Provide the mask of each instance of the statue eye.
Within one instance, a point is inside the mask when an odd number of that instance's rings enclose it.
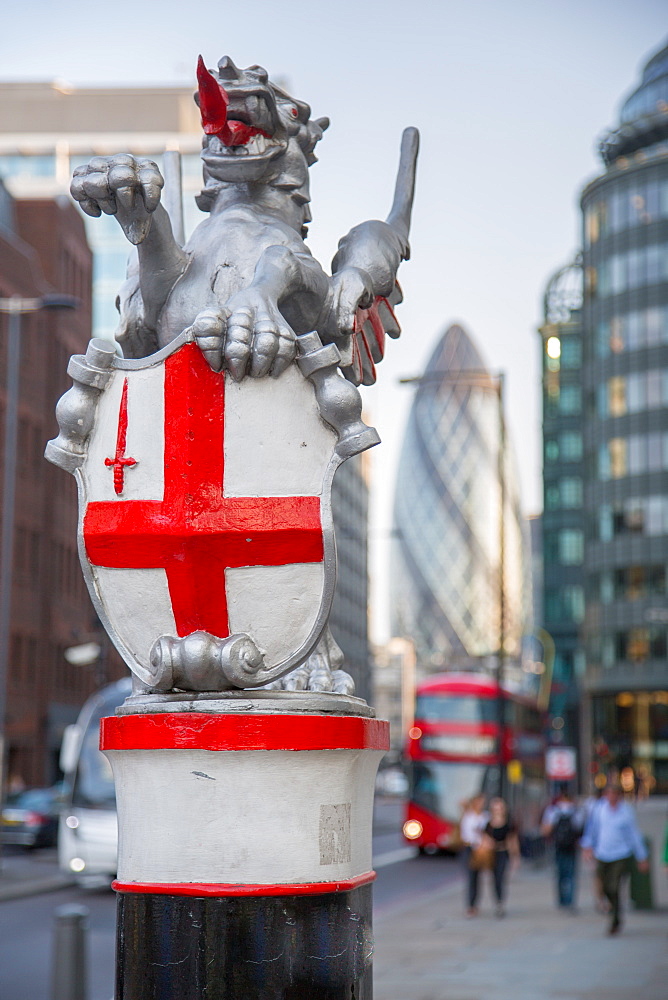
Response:
[[[298,116],[298,112],[297,108],[293,107],[290,108],[290,113],[293,118],[297,118]]]

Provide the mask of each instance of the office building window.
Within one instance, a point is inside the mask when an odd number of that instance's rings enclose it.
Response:
[[[559,560],[562,565],[578,565],[582,563],[584,550],[583,533],[580,529],[564,529],[559,532],[558,541]]]
[[[641,534],[653,536],[668,534],[668,496],[657,495],[641,498],[631,498],[613,505],[603,504],[598,511],[599,538],[602,541],[610,541],[613,537],[626,534]]]
[[[574,385],[561,386],[558,408],[561,413],[565,415],[572,415],[581,413],[581,391],[580,386]]]
[[[616,655],[618,659],[639,663],[651,659],[665,659],[668,648],[666,630],[658,627],[639,627],[616,633],[615,637]]]
[[[562,432],[559,437],[559,446],[562,460],[567,461],[580,461],[582,458],[582,437],[580,433],[568,431],[569,432]]]
[[[559,483],[559,490],[561,506],[565,508],[578,508],[582,505],[583,495],[583,486],[581,477],[563,477]]]

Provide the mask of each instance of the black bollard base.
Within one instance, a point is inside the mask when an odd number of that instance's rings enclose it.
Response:
[[[372,887],[370,883],[348,891],[292,895],[199,897],[180,895],[122,892],[118,895],[116,1000],[265,1000],[372,1000]]]

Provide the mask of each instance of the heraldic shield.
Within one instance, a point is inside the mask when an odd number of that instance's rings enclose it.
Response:
[[[307,659],[326,629],[336,578],[336,558],[331,506],[332,477],[343,460],[379,441],[376,432],[361,422],[359,392],[337,372],[338,350],[310,333],[299,338],[299,358],[277,378],[234,380],[229,373],[213,371],[195,343],[184,333],[161,351],[140,360],[122,360],[107,341],[91,340],[86,356],[74,356],[68,370],[75,384],[57,406],[61,435],[47,445],[47,458],[76,475],[79,492],[79,551],[84,574],[96,611],[124,660],[146,689],[161,692],[173,690],[214,691],[258,687],[280,677]]]

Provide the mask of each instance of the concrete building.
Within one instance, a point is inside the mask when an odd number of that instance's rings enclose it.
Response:
[[[93,671],[67,663],[64,650],[94,635],[95,617],[80,570],[76,542],[77,507],[75,482],[43,459],[45,442],[56,434],[55,403],[71,384],[66,372],[69,356],[84,349],[91,333],[91,256],[80,215],[68,199],[14,201],[0,184],[0,297],[33,298],[56,292],[76,296],[80,303],[76,310],[63,313],[44,309],[21,316],[16,493],[14,516],[14,547],[6,696],[7,774],[29,785],[43,785],[57,778],[57,762],[63,727],[76,719],[78,708],[99,681]],[[0,474],[4,473],[7,402],[7,314],[0,314]],[[109,658],[110,677],[120,669],[118,659]]]
[[[406,430],[397,479],[394,514],[396,538],[391,576],[392,634],[408,638],[415,643],[418,678],[443,669],[467,669],[482,666],[494,670],[501,647],[504,656],[518,664],[526,621],[527,598],[524,562],[524,526],[520,512],[516,473],[502,412],[502,380],[492,377],[471,337],[461,326],[453,325],[441,337],[417,387]]]

